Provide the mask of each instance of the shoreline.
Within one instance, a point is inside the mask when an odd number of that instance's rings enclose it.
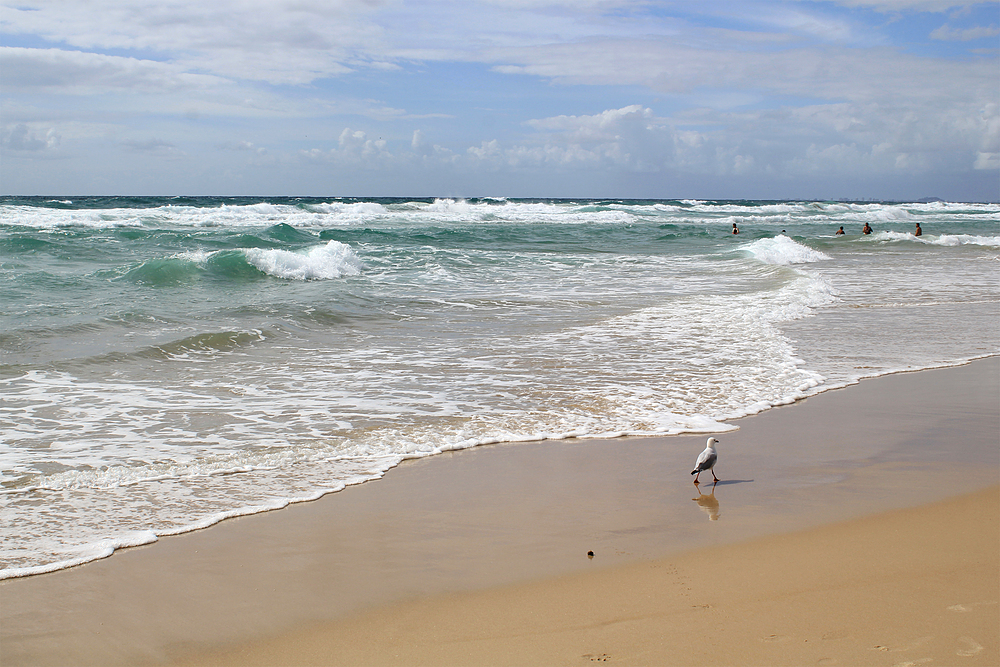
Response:
[[[991,357],[964,365],[875,377],[732,422],[739,430],[721,434],[719,486],[702,484],[697,503],[687,471],[704,444],[705,435],[532,442],[479,447],[405,462],[376,484],[364,484],[281,510],[238,518],[67,570],[0,582],[0,659],[7,664],[163,664],[210,654],[410,601],[621,568],[676,554],[798,531],[905,507],[922,506],[996,483],[1000,467],[995,445],[999,358]],[[968,443],[986,434],[993,442]]]
[[[436,456],[485,447],[499,446],[527,445],[567,441],[603,441],[623,439],[632,440],[646,438],[657,439],[703,435],[699,433],[686,432],[673,434],[596,436],[529,439],[511,442],[491,442],[464,447],[435,454],[403,459],[382,472],[380,476],[346,484],[340,488],[318,492],[314,496],[282,499],[283,505],[262,509],[258,506],[237,509],[204,519],[189,527],[156,534],[148,530],[148,536],[108,540],[115,543],[99,555],[85,556],[37,566],[0,570],[0,582],[10,579],[15,579],[53,573],[74,568],[111,557],[127,549],[152,545],[162,540],[212,528],[226,521],[282,510],[298,504],[315,502],[332,494],[339,493],[356,486],[378,481],[395,469],[414,461],[418,461]],[[1000,356],[994,353],[922,368],[892,370],[876,375],[864,375],[852,380],[828,386],[820,386],[817,391],[785,402],[772,405],[762,411],[741,416],[719,420],[719,424],[733,424],[778,408],[787,407],[829,392],[839,391],[867,381],[891,376],[955,368]],[[732,432],[721,430],[703,432],[721,434]]]

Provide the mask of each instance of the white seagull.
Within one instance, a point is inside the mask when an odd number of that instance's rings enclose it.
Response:
[[[718,459],[718,454],[713,446],[720,441],[711,436],[707,441],[706,449],[698,456],[694,469],[690,474],[696,475],[694,483],[699,484],[700,473],[707,470],[712,472],[715,483],[719,481],[714,472],[714,467]]]

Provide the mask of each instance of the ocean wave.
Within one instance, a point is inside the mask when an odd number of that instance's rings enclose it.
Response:
[[[168,357],[175,358],[194,352],[229,352],[266,340],[263,332],[258,330],[250,331],[231,331],[204,333],[197,334],[178,340],[153,346],[149,350],[157,350]]]
[[[971,245],[976,245],[990,247],[1000,247],[1000,236],[993,236],[953,235],[943,234],[935,238],[927,236],[924,242],[936,245],[948,246]],[[922,239],[926,237],[920,237]]]
[[[113,280],[123,280],[144,286],[162,287],[192,284],[206,278],[241,281],[260,278],[262,274],[289,280],[319,280],[359,275],[363,267],[361,260],[349,246],[332,239],[324,245],[302,252],[260,247],[213,251],[198,250],[182,252],[168,257],[148,259],[123,271],[104,271],[100,273],[111,275]],[[281,229],[276,236],[291,236],[288,230]]]
[[[320,280],[359,275],[363,267],[361,260],[348,245],[331,239],[326,245],[314,248],[304,254],[278,249],[247,249],[243,252],[249,262],[263,272],[274,277],[291,280]]]
[[[799,243],[784,235],[779,235],[775,237],[760,239],[742,247],[741,250],[749,253],[757,260],[769,265],[786,265],[818,262],[832,259],[828,255]]]
[[[373,202],[357,202],[353,203],[333,202],[331,203],[308,204],[304,205],[305,210],[315,213],[319,213],[342,221],[368,220],[381,218],[389,214],[389,210],[381,204]]]
[[[204,278],[213,277],[228,280],[250,280],[260,277],[260,272],[248,262],[242,250],[207,251],[201,250],[181,252],[167,257],[149,259],[129,268],[119,275],[113,277],[113,280],[122,280],[149,287],[163,287],[193,284]],[[116,273],[115,271],[98,272],[102,274]]]
[[[430,204],[426,206],[425,210],[440,213],[454,214],[466,216],[472,212],[473,206],[465,200],[446,199],[436,199]],[[482,206],[489,206],[489,204],[485,204]]]
[[[467,223],[486,222],[505,222],[547,224],[578,224],[583,223],[618,224],[631,222],[644,212],[655,212],[654,208],[609,202],[589,202],[582,204],[568,202],[478,201],[472,202],[462,199],[436,199],[432,203],[421,206],[412,216],[415,221],[426,222],[429,215],[432,220]]]
[[[201,272],[199,266],[203,261],[191,257],[189,252],[182,255],[151,259],[129,269],[119,279],[141,285],[154,286],[170,286],[191,283],[197,280]]]
[[[304,231],[285,222],[282,222],[267,228],[266,233],[269,238],[284,243],[294,243],[313,242],[316,240],[316,236],[310,232]]]
[[[926,234],[918,237],[912,233],[904,232],[883,231],[875,233],[872,238],[879,241],[911,241],[924,244],[951,247],[965,245],[972,245],[990,247],[1000,247],[1000,236],[982,236],[962,234],[943,234],[936,236]]]
[[[134,209],[124,209],[120,211],[104,210],[86,210],[63,208],[56,209],[25,206],[0,206],[0,227],[23,227],[44,230],[60,230],[76,228],[99,229],[108,229],[120,227],[142,227],[144,224]]]
[[[221,203],[216,198],[200,206],[188,200],[138,208],[96,208],[56,203],[45,207],[10,204],[0,206],[0,226],[19,226],[56,231],[65,228],[164,227],[238,228],[242,227],[335,228],[390,222],[421,224],[428,222],[465,223],[489,222],[548,223],[598,223],[619,224],[648,219],[673,222],[716,223],[721,220],[772,225],[865,223],[877,225],[952,217],[957,221],[1000,221],[1000,214],[995,205],[981,204],[921,203],[872,203],[783,201],[766,202],[683,200],[511,200],[502,198],[371,201],[299,201],[282,198],[273,202]]]
[[[740,226],[757,224],[762,225],[784,224],[794,222],[795,218],[788,214],[780,215],[756,215],[728,216],[710,221],[725,226],[730,226],[734,223]]]
[[[698,212],[718,214],[720,213],[776,215],[811,212],[807,204],[790,202],[757,204],[733,202],[734,203],[705,203],[694,205],[692,209]]]

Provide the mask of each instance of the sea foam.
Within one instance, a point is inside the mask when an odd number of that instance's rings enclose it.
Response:
[[[313,248],[305,254],[277,249],[267,249],[253,248],[244,250],[247,261],[264,273],[280,278],[292,280],[320,280],[359,275],[363,266],[361,260],[349,246],[337,241],[330,241],[326,245]]]
[[[756,259],[764,263],[774,265],[788,265],[818,262],[832,259],[828,255],[799,243],[784,235],[779,235],[775,237],[760,239],[744,246],[742,250],[748,252]]]
[[[942,234],[936,238],[928,238],[925,242],[931,243],[935,245],[949,246],[970,245],[976,245],[990,247],[1000,247],[1000,236],[989,236],[957,235]]]
[[[883,241],[912,241],[925,244],[951,247],[965,245],[972,245],[988,247],[1000,247],[1000,236],[984,236],[961,234],[942,234],[937,236],[926,234],[919,237],[910,232],[883,231],[873,235],[874,240]]]

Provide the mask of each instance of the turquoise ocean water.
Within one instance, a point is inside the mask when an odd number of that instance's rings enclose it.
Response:
[[[487,443],[581,437],[725,431],[726,421],[870,376],[957,363],[1000,352],[1000,204],[890,203],[270,198],[27,198],[0,197],[0,389],[0,578],[54,570],[108,555],[116,548],[208,526],[227,517],[275,509],[387,474],[402,460]]]

